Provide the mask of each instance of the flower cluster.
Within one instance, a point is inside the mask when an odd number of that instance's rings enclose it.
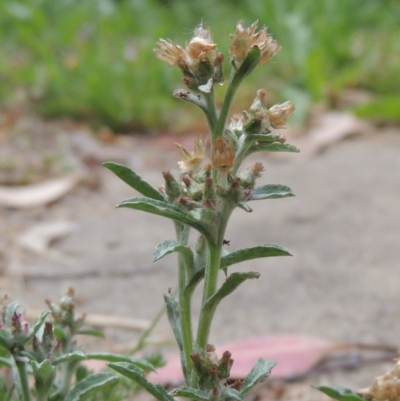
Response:
[[[210,30],[201,25],[195,29],[194,35],[184,50],[181,46],[174,44],[171,40],[160,39],[154,52],[157,57],[168,64],[170,67],[174,66],[178,66],[181,70],[184,76],[184,82],[188,88],[195,90],[199,90],[207,93],[211,90],[213,83],[219,83],[223,82],[223,77],[222,64],[224,59],[224,55],[216,51],[217,45],[213,43]]]
[[[261,30],[257,31],[258,25],[257,21],[252,24],[249,28],[245,28],[242,20],[237,23],[235,33],[231,36],[232,42],[229,48],[229,53],[237,68],[243,63],[249,51],[255,47],[259,48],[261,55],[259,63],[261,65],[268,63],[270,59],[278,53],[281,48],[275,40],[267,32],[267,28],[263,27]]]

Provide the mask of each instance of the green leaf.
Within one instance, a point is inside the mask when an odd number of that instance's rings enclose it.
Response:
[[[95,329],[81,329],[76,332],[77,335],[87,335],[95,337],[104,338],[105,338],[104,334],[102,331]]]
[[[115,163],[111,162],[107,162],[102,165],[111,171],[127,184],[136,190],[140,193],[145,196],[153,199],[162,201],[164,199],[160,192],[158,191],[149,184],[143,180],[140,176],[127,167],[120,164]]]
[[[314,387],[324,393],[330,397],[339,401],[365,401],[365,398],[362,397],[350,390],[346,388],[340,387],[318,386]]]
[[[260,151],[281,152],[293,152],[298,153],[299,149],[293,145],[288,144],[279,142],[274,142],[272,143],[263,145],[262,143],[254,146],[250,149],[249,153],[252,153],[256,151]]]
[[[234,389],[229,387],[225,387],[222,391],[220,397],[221,400],[231,401],[234,400],[240,401],[244,401],[244,398],[242,394],[238,391]]]
[[[207,223],[211,225],[215,223],[216,217],[216,213],[212,210],[208,208],[196,208],[189,212],[187,215],[188,218],[196,222],[198,222]]]
[[[2,357],[0,357],[0,366],[5,366],[9,368],[12,367],[12,363],[10,358]]]
[[[267,244],[265,245],[242,249],[228,254],[221,258],[220,267],[221,269],[226,268],[234,264],[253,259],[266,257],[281,256],[292,256],[289,251],[285,248],[279,245],[273,244]]]
[[[144,359],[132,357],[127,355],[114,354],[110,353],[88,353],[85,358],[92,360],[101,360],[109,362],[127,362],[136,366],[146,371],[155,371],[154,366],[148,361]]]
[[[250,213],[254,210],[245,202],[239,201],[241,202],[236,202],[235,205],[241,209],[249,213]]]
[[[153,259],[154,262],[159,260],[163,257],[173,252],[178,252],[182,254],[185,258],[190,259],[193,265],[193,253],[189,247],[182,245],[178,244],[175,240],[167,240],[158,244],[154,250]]]
[[[4,316],[4,322],[6,326],[10,327],[12,324],[12,320],[15,313],[19,306],[19,305],[18,301],[12,301],[5,307]]]
[[[136,382],[145,389],[152,395],[156,398],[161,401],[175,401],[174,399],[161,385],[152,383],[145,378],[143,371],[135,366],[125,362],[118,363],[111,363],[107,365],[112,369]]]
[[[97,374],[91,375],[76,384],[70,391],[65,398],[64,401],[79,401],[89,394],[95,391],[108,384],[118,382],[118,377],[113,374],[107,373],[99,373]]]
[[[205,237],[210,238],[210,228],[203,222],[199,222],[193,218],[192,215],[190,219],[185,212],[181,209],[164,201],[160,201],[148,198],[131,198],[123,201],[118,207],[123,207],[130,208],[143,211],[165,217],[172,219],[178,222],[183,223],[194,228],[204,235]]]
[[[276,364],[276,360],[267,360],[260,358],[256,363],[252,369],[243,382],[242,386],[239,392],[244,395],[248,393],[255,385],[265,380],[270,374],[272,369]]]
[[[265,185],[263,186],[254,188],[251,193],[249,200],[275,199],[295,196],[291,189],[289,187],[282,185]]]
[[[165,294],[164,298],[166,305],[167,315],[172,329],[179,349],[180,353],[181,364],[185,381],[187,383],[188,375],[188,366],[186,366],[184,355],[183,343],[181,327],[181,323],[179,311],[179,306],[177,301],[171,296]]]
[[[37,334],[37,333],[40,329],[48,316],[52,313],[51,312],[50,310],[45,310],[47,311],[42,312],[40,316],[36,319],[33,325],[33,329],[30,335],[29,334],[29,338],[33,338],[33,336]]]
[[[86,357],[85,353],[79,350],[78,350],[73,351],[73,352],[62,355],[61,356],[54,359],[53,361],[53,365],[56,365],[62,363],[86,359]]]
[[[50,360],[46,359],[40,363],[33,361],[30,362],[31,364],[35,381],[35,387],[37,394],[37,399],[47,399],[47,395],[51,388],[56,376],[56,371]]]
[[[248,279],[254,279],[259,278],[259,274],[254,272],[248,272],[244,273],[240,272],[235,272],[237,273],[233,273],[226,278],[224,282],[214,295],[208,299],[204,306],[204,310],[214,311],[223,298],[227,297],[230,294],[242,283]]]
[[[8,330],[9,329],[0,329],[0,347],[3,347],[7,349],[8,351],[12,346],[13,348],[14,342],[15,342],[14,337]]]
[[[220,269],[225,269],[230,266],[237,263],[258,258],[278,256],[292,256],[289,251],[285,248],[279,245],[273,244],[266,244],[266,245],[249,248],[241,249],[241,250],[226,254],[221,257],[220,265]],[[196,287],[203,277],[204,277],[205,269],[203,266],[201,269],[194,274],[190,281],[185,288],[185,292],[188,297],[193,293]]]
[[[212,397],[212,395],[207,393],[207,392],[197,389],[188,387],[182,387],[176,389],[172,391],[172,396],[182,397],[199,400],[200,401],[210,401]]]

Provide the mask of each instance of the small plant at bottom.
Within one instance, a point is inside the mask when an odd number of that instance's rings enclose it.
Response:
[[[73,292],[71,287],[58,304],[47,301],[48,309],[39,316],[31,326],[27,321],[24,314],[18,312],[19,305],[17,301],[6,302],[2,310],[0,326],[0,366],[5,373],[7,369],[12,371],[12,379],[7,380],[7,374],[0,376],[0,399],[6,401],[15,400],[15,393],[20,401],[77,401],[83,399],[90,400],[119,401],[126,399],[125,395],[127,386],[129,395],[138,390],[138,386],[128,386],[121,382],[121,378],[109,371],[94,374],[82,365],[83,361],[92,359],[110,362],[126,362],[145,372],[155,371],[155,366],[146,359],[135,358],[130,356],[99,352],[95,353],[84,353],[78,346],[76,342],[76,336],[80,335],[103,336],[100,331],[84,328],[84,317],[75,318]],[[33,383],[28,377],[33,376]]]
[[[154,261],[174,252],[178,255],[178,280],[176,297],[170,292],[164,295],[168,317],[180,351],[184,385],[169,393],[161,386],[148,381],[139,368],[128,363],[110,363],[109,367],[137,382],[159,400],[173,401],[175,396],[205,401],[227,400],[242,400],[255,385],[268,377],[276,362],[260,359],[244,380],[228,384],[233,359],[229,350],[218,356],[209,340],[211,326],[218,304],[245,281],[260,277],[256,271],[228,273],[229,267],[237,263],[257,258],[290,255],[289,251],[280,245],[272,244],[261,245],[229,253],[226,249],[225,233],[231,213],[237,208],[252,213],[250,202],[295,196],[288,186],[276,184],[257,186],[257,181],[265,168],[258,162],[246,169],[241,168],[246,157],[257,152],[298,152],[298,148],[286,143],[285,137],[274,129],[284,128],[289,117],[293,114],[295,107],[290,101],[268,107],[266,90],[259,89],[248,110],[236,115],[228,122],[231,106],[240,84],[258,67],[268,63],[281,48],[265,28],[259,29],[257,22],[246,28],[241,20],[236,26],[229,49],[231,70],[224,99],[219,109],[216,104],[214,92],[216,86],[225,83],[223,67],[224,54],[218,52],[209,29],[202,25],[195,29],[193,39],[183,48],[167,39],[160,39],[154,52],[157,57],[172,67],[180,68],[187,89],[179,89],[174,92],[175,97],[199,107],[205,115],[209,129],[209,138],[205,142],[198,136],[191,151],[177,144],[181,159],[178,164],[180,172],[176,177],[168,170],[163,171],[164,185],[157,190],[126,166],[110,162],[104,163],[106,167],[143,196],[124,200],[118,207],[140,210],[173,220],[176,238],[158,244],[154,253]],[[192,294],[202,280],[203,292],[196,334],[192,314]],[[188,246],[190,229],[196,230],[198,234],[194,246]],[[225,281],[219,286],[217,281],[221,271],[225,272]],[[210,146],[207,159],[206,142]]]

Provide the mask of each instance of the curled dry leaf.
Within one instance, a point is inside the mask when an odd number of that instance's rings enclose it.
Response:
[[[77,230],[77,225],[73,222],[62,220],[53,220],[55,221],[50,221],[39,223],[31,227],[21,234],[18,240],[19,245],[25,249],[38,254],[43,254],[49,251],[49,247],[53,241],[69,234]]]
[[[76,185],[82,181],[83,177],[81,174],[72,174],[68,176],[49,180],[38,184],[16,187],[0,186],[0,206],[19,209],[28,209],[46,205],[59,199],[73,189]]]

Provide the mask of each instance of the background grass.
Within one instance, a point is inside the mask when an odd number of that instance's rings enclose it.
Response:
[[[176,100],[170,94],[180,84],[180,71],[168,67],[154,57],[152,50],[160,37],[168,37],[182,45],[191,38],[194,27],[202,21],[211,27],[215,41],[228,58],[229,33],[233,33],[237,19],[245,19],[246,26],[256,20],[265,25],[284,48],[266,68],[258,69],[242,93],[246,101],[251,101],[257,88],[264,87],[271,93],[271,97],[281,101],[290,99],[297,104],[297,120],[304,120],[311,104],[322,101],[333,107],[339,106],[342,94],[349,89],[362,89],[371,92],[373,98],[368,104],[359,106],[356,111],[364,116],[382,120],[399,120],[400,60],[400,6],[397,0],[323,0],[256,0],[251,2],[244,0],[197,1],[191,0],[3,0],[0,5],[0,104],[6,107],[28,105],[47,117],[66,116],[86,120],[97,126],[105,125],[117,130],[159,129],[163,127],[181,129],[187,126],[187,116],[181,111],[178,115]]]

